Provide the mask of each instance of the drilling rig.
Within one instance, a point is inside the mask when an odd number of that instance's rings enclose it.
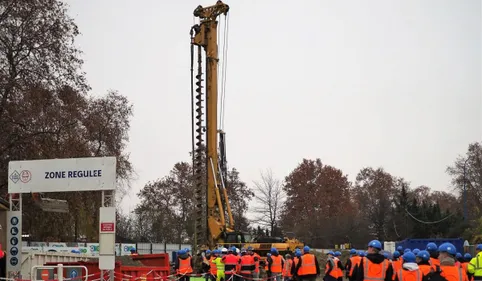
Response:
[[[271,247],[275,247],[281,251],[292,251],[297,247],[303,247],[303,243],[295,239],[280,238],[270,241],[253,241],[247,233],[234,231],[234,222],[226,187],[226,180],[227,170],[225,148],[225,132],[218,128],[218,63],[219,59],[218,44],[218,18],[224,15],[226,19],[230,7],[221,1],[217,1],[215,5],[206,7],[198,6],[194,11],[194,17],[199,18],[199,23],[192,26],[190,31],[191,39],[191,92],[193,173],[195,184],[196,219],[195,224],[194,250],[211,249],[217,246],[252,246],[258,253],[268,251]],[[204,67],[206,74],[203,73],[203,57],[205,60]],[[196,74],[194,70],[195,60],[197,63]],[[205,84],[202,78],[206,78]],[[206,143],[203,142],[206,135]]]

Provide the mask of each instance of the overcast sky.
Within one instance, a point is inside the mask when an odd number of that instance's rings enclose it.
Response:
[[[381,166],[394,175],[405,177],[414,186],[425,185],[438,190],[450,190],[450,179],[444,171],[459,155],[464,154],[469,143],[482,140],[481,41],[481,0],[413,0],[317,1],[243,0],[225,2],[230,5],[225,118],[225,130],[227,134],[227,156],[230,165],[238,169],[243,180],[249,184],[258,179],[260,170],[271,168],[275,176],[283,179],[304,158],[321,158],[322,162],[340,168],[353,180],[360,168]],[[165,176],[177,161],[190,161],[191,138],[189,29],[193,23],[192,12],[197,5],[212,5],[216,0],[149,1],[99,0],[69,0],[70,11],[82,33],[78,40],[79,47],[84,51],[85,71],[95,94],[104,94],[112,88],[127,96],[135,106],[128,149],[138,177],[129,196],[123,201],[124,211],[132,210],[138,201],[136,194],[146,182]]]

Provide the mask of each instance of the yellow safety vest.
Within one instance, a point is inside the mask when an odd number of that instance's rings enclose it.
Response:
[[[224,273],[224,263],[222,261],[221,257],[217,257],[216,259],[212,261],[212,262],[216,264],[217,270],[220,273]]]
[[[467,270],[469,273],[474,275],[474,277],[482,277],[482,252],[480,252],[473,258],[472,258],[470,262],[467,266]]]

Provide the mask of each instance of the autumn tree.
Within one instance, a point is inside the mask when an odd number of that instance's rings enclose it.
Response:
[[[189,163],[183,162],[175,164],[173,168],[168,175],[154,182],[149,182],[138,194],[141,200],[135,210],[136,216],[143,221],[142,224],[138,224],[137,228],[142,228],[142,231],[135,230],[136,233],[145,233],[143,239],[155,242],[166,242],[184,243],[191,242],[194,232],[194,221],[196,209],[195,210],[194,185],[192,167]],[[247,230],[247,220],[245,216],[248,207],[247,203],[252,196],[252,192],[248,190],[245,183],[240,180],[238,171],[234,168],[228,171],[226,186],[229,197],[236,226],[243,230]]]
[[[286,201],[282,216],[282,226],[285,231],[294,232],[295,236],[316,247],[328,246],[345,242],[350,231],[348,228],[342,229],[336,227],[344,224],[340,223],[347,215],[346,210],[350,210],[350,184],[346,176],[340,170],[328,165],[323,165],[320,159],[312,160],[304,159],[285,179],[283,189],[286,194]]]
[[[371,168],[364,168],[357,174],[354,191],[354,196],[363,208],[359,210],[363,213],[362,218],[366,220],[372,235],[381,240],[385,240],[387,237],[387,224],[390,218],[390,211],[392,206],[392,202],[394,198],[394,178],[382,168],[375,169]]]
[[[461,196],[462,202],[464,199],[464,187],[466,190],[466,195],[468,214],[469,215],[468,220],[476,219],[482,215],[482,210],[479,209],[482,204],[482,142],[470,143],[465,156],[459,156],[455,161],[455,163],[447,168],[447,172],[452,178],[452,183],[455,189]]]
[[[18,1],[7,0],[0,2],[0,124],[2,131],[0,138],[0,172],[7,173],[9,161],[15,160],[103,156],[116,156],[118,160],[118,200],[128,188],[133,169],[124,150],[128,139],[129,122],[132,115],[132,108],[126,98],[113,91],[106,96],[94,98],[88,96],[89,87],[81,68],[82,64],[81,53],[73,44],[79,32],[74,22],[68,15],[67,6],[62,1],[50,0]],[[83,236],[92,241],[97,240],[98,209],[100,205],[100,192],[95,192],[49,194],[49,197],[68,200],[69,206],[69,214],[43,214],[28,196],[24,199],[24,229],[30,233],[33,239],[43,240],[49,237],[56,240],[71,241]],[[4,196],[7,192],[7,182],[6,177],[0,183],[0,191]],[[62,228],[45,228],[45,225],[64,225]]]
[[[266,172],[261,172],[261,179],[258,181],[254,181],[254,197],[257,202],[257,206],[253,210],[257,213],[256,222],[262,226],[268,227],[272,236],[282,235],[279,233],[279,221],[284,201],[284,193],[282,184],[279,180],[275,179],[271,170],[267,170]]]

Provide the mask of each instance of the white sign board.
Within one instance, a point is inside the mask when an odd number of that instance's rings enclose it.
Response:
[[[78,191],[90,191],[115,190],[116,172],[116,157],[92,157],[90,158],[79,158],[57,159],[42,160],[14,161],[9,161],[9,168],[8,193],[15,193],[59,192]]]

